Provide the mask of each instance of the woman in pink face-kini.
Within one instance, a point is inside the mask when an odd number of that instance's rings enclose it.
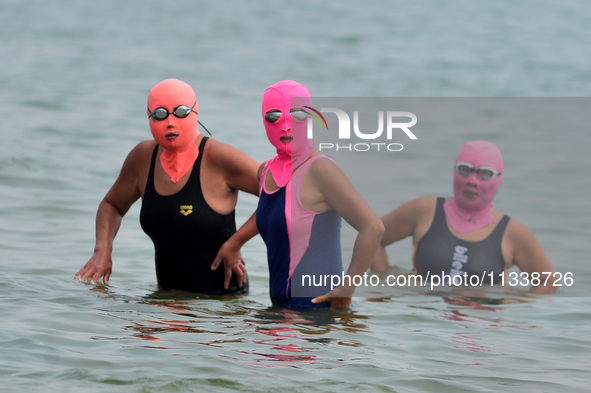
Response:
[[[119,176],[100,204],[96,219],[96,242],[93,256],[75,276],[78,280],[98,282],[102,277],[104,284],[108,284],[112,269],[111,253],[115,236],[124,215],[138,199],[142,199],[140,221],[142,228],[154,243],[157,282],[160,288],[212,294],[238,294],[248,291],[246,272],[239,250],[241,244],[226,242],[231,237],[240,243],[240,237],[236,236],[235,209],[239,190],[258,195],[257,162],[238,149],[202,135],[198,130],[198,104],[195,92],[187,83],[174,79],[167,79],[154,86],[148,96],[146,115],[153,139],[142,141],[131,150],[123,164]],[[245,224],[240,231],[250,227]]]
[[[461,278],[475,275],[479,277],[486,276],[486,284],[501,282],[503,275],[507,280],[507,269],[515,264],[531,278],[533,273],[555,272],[552,264],[531,232],[525,226],[494,207],[492,202],[502,183],[503,161],[500,150],[492,143],[484,141],[466,142],[457,155],[454,168],[454,197],[430,197],[418,198],[403,205],[382,217],[386,230],[371,269],[378,272],[390,272],[385,246],[412,235],[415,248],[413,255],[414,273],[426,278],[436,275],[447,280],[456,280],[452,285],[459,285]],[[554,291],[551,276],[546,285],[531,286],[530,291],[537,293],[549,293]],[[542,285],[547,275],[540,275]]]
[[[343,275],[340,245],[340,230],[341,216],[359,232],[354,248],[351,262],[346,274],[350,277],[363,276],[370,265],[384,230],[383,225],[379,218],[354,188],[347,177],[334,162],[315,150],[307,137],[307,120],[312,110],[312,101],[308,89],[297,82],[286,80],[277,83],[268,88],[263,95],[262,110],[263,121],[268,139],[276,149],[277,154],[259,167],[259,202],[256,214],[257,228],[266,244],[270,274],[270,295],[273,305],[292,308],[327,307],[337,308],[349,306],[355,286],[352,281],[341,282]],[[324,281],[327,276],[331,277],[329,281]]]

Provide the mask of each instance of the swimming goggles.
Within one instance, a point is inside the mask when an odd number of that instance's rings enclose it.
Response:
[[[193,110],[193,106],[194,107],[196,103],[190,108],[184,105],[181,105],[173,109],[172,114],[178,118],[185,118],[192,112],[199,114]],[[163,108],[157,108],[147,117],[153,117],[155,121],[165,120],[170,114],[167,109]],[[210,136],[212,135],[204,125],[198,120],[198,124],[201,125]]]
[[[194,107],[196,103],[190,108],[188,106],[182,105],[176,107],[172,110],[172,114],[178,118],[186,118],[191,112],[198,113],[193,111],[193,107]],[[154,110],[148,117],[153,117],[155,121],[159,121],[164,120],[171,114],[167,109],[161,107]],[[149,112],[149,107],[148,110]]]
[[[264,117],[266,121],[271,122],[269,123],[274,123],[280,119],[282,115],[282,112],[278,110],[273,110],[267,113],[266,113]],[[309,113],[305,111],[300,109],[291,109],[290,112],[291,116],[297,120],[302,121],[306,119]]]
[[[468,163],[464,162],[460,162],[455,164],[455,168],[462,176],[469,177],[472,173],[476,171],[480,179],[484,180],[488,180],[496,177],[501,175],[502,173],[497,171],[493,168],[485,166],[481,167],[477,169],[472,165]]]

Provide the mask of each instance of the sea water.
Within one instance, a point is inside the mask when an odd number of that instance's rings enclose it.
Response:
[[[115,242],[110,286],[79,283],[72,276],[90,258],[94,245],[94,220],[97,206],[117,176],[126,154],[139,142],[150,137],[145,109],[148,90],[162,79],[174,77],[190,83],[196,89],[201,120],[217,139],[237,147],[261,162],[275,154],[261,126],[260,102],[264,89],[279,80],[292,79],[304,84],[318,97],[527,97],[538,103],[538,97],[583,97],[591,94],[590,9],[585,1],[542,2],[402,1],[348,2],[129,2],[25,1],[7,0],[0,3],[0,324],[0,390],[10,392],[48,391],[97,392],[275,391],[484,392],[580,392],[589,388],[591,336],[588,285],[591,280],[589,123],[568,121],[557,127],[511,127],[521,116],[503,117],[493,129],[485,123],[444,134],[426,131],[395,156],[373,154],[367,159],[392,173],[386,192],[371,193],[375,178],[350,177],[380,216],[413,197],[451,195],[451,164],[461,144],[470,139],[490,139],[500,146],[505,158],[504,184],[494,204],[530,228],[559,272],[573,272],[578,288],[560,288],[556,295],[532,295],[522,288],[465,289],[380,288],[359,290],[350,311],[301,312],[272,308],[269,300],[265,245],[258,236],[243,248],[252,287],[249,296],[208,299],[191,293],[158,291],[154,271],[153,246],[138,224],[139,201],[127,214]],[[411,270],[412,245],[406,240],[389,248],[390,263],[400,270]],[[237,223],[243,223],[256,207],[256,197],[241,194],[237,208]],[[344,225],[343,251],[347,265],[355,232]],[[576,113],[585,113],[585,100],[563,103]],[[556,111],[555,120],[569,111]]]

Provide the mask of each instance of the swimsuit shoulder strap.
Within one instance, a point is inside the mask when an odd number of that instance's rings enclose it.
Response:
[[[429,230],[432,228],[443,227],[449,232],[449,229],[447,225],[444,207],[445,197],[438,197],[436,201],[436,207],[433,219],[431,226]]]
[[[268,172],[270,171],[270,168],[268,164],[269,162],[272,158],[271,159],[266,161],[263,167],[263,169],[261,173],[259,184],[259,195],[261,195],[261,194],[264,189],[264,187]]]
[[[488,238],[486,238],[492,241],[498,241],[500,242],[510,219],[509,215],[504,215]]]
[[[146,185],[144,192],[144,195],[150,193],[150,194],[155,193],[154,178],[154,174],[156,159],[158,151],[159,146],[157,143],[152,154],[150,166],[147,180]]]
[[[201,141],[199,145],[199,154],[202,154],[204,150],[204,147],[206,143],[209,138],[210,137],[204,136]]]

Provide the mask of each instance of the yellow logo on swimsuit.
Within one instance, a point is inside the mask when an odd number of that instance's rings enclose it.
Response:
[[[181,205],[180,207],[180,211],[183,215],[187,216],[193,212],[193,206],[191,205]]]

